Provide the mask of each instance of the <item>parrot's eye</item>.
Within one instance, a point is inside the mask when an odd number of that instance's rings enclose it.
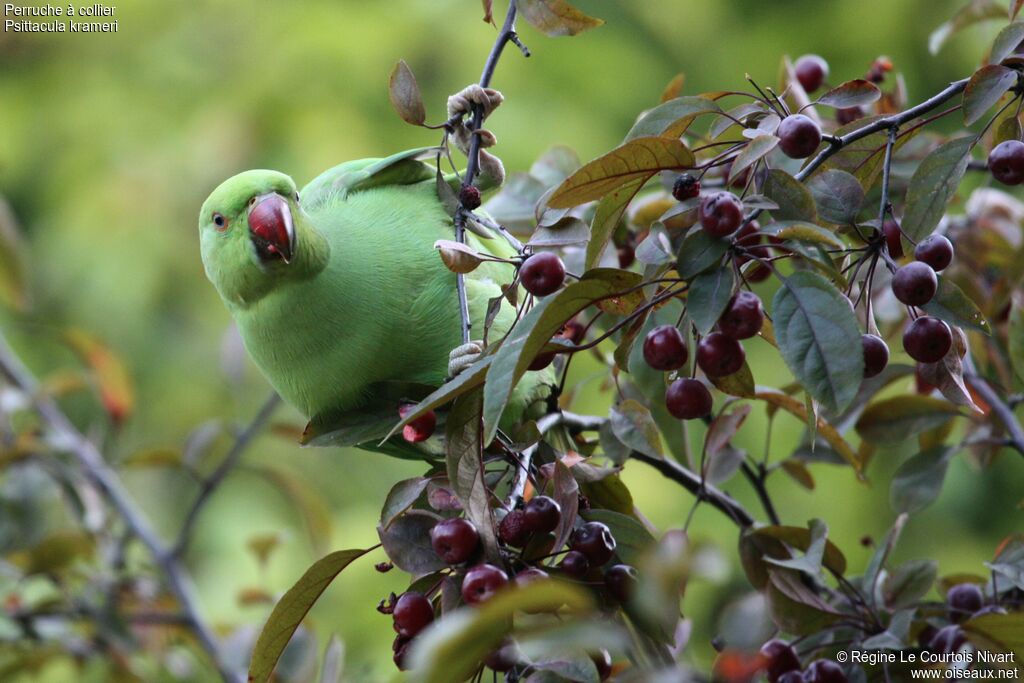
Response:
[[[294,196],[296,203],[299,203],[299,194],[297,191]]]
[[[218,230],[222,230],[226,228],[227,224],[227,220],[221,213],[215,212],[212,217],[213,222]]]

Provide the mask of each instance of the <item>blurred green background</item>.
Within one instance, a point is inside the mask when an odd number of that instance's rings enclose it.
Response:
[[[73,36],[0,33],[0,193],[12,204],[28,243],[33,308],[26,314],[0,313],[2,328],[41,376],[76,364],[58,336],[69,325],[91,331],[110,346],[130,369],[138,410],[106,449],[112,461],[159,449],[180,449],[196,427],[212,419],[247,421],[269,391],[228,332],[229,316],[203,274],[197,247],[196,215],[203,198],[223,178],[253,166],[280,169],[302,182],[339,161],[436,143],[436,134],[404,125],[389,107],[386,84],[392,64],[403,57],[417,75],[431,120],[441,121],[446,97],[477,78],[494,36],[477,0],[292,0],[288,2],[237,0],[130,1],[117,4],[118,34]],[[997,26],[970,29],[930,57],[926,35],[961,4],[958,0],[578,0],[579,6],[608,23],[576,38],[549,39],[521,26],[533,56],[526,60],[510,47],[493,81],[508,99],[489,122],[507,169],[523,170],[550,145],[566,144],[588,160],[612,147],[676,72],[686,73],[685,94],[744,86],[744,72],[773,85],[781,56],[818,52],[831,62],[833,83],[862,76],[873,59],[885,53],[905,75],[913,102],[972,72]],[[240,605],[238,592],[248,587],[280,592],[316,557],[299,506],[264,477],[243,469],[231,476],[205,512],[188,558],[207,617],[216,624],[261,624],[269,607]],[[913,519],[900,555],[937,557],[944,573],[982,570],[1000,536],[1019,527],[1020,463],[1005,459],[981,473],[960,456],[955,462],[939,503]],[[375,518],[392,482],[421,472],[418,466],[360,452],[301,450],[286,438],[262,436],[246,458],[288,473],[297,488],[323,497],[331,531],[329,548],[362,547],[376,542]],[[777,476],[771,485],[786,521],[797,524],[822,515],[856,569],[868,556],[859,539],[881,537],[893,520],[886,483],[908,448],[879,453],[870,473],[875,486],[858,486],[849,470],[818,466],[814,493]],[[336,631],[345,641],[353,680],[384,680],[391,675],[391,623],[374,611],[378,598],[402,588],[401,577],[372,570],[381,556],[350,567],[312,612],[319,636]],[[172,537],[196,486],[173,469],[131,468],[126,481],[163,533]],[[625,475],[643,511],[662,529],[682,525],[692,500],[637,463]],[[691,584],[684,607],[699,626],[690,653],[697,662],[709,662],[712,613],[735,585]],[[719,542],[729,563],[735,563],[735,529],[713,510],[700,509],[692,526],[695,538]],[[759,342],[748,345],[759,384],[786,382],[776,357]],[[263,572],[245,547],[251,536],[282,531],[285,541]],[[741,434],[740,445],[764,452],[764,410],[758,406]],[[773,434],[773,452],[789,453],[800,425],[781,417]],[[580,412],[604,410],[609,398],[593,382],[575,407]],[[101,413],[94,400],[78,395],[68,406],[82,425]],[[752,508],[757,501],[739,481],[727,488]],[[299,415],[282,409],[279,420],[301,426]],[[220,442],[209,457],[220,458],[227,442]],[[68,680],[59,668],[46,680]],[[499,20],[506,3],[495,2]]]

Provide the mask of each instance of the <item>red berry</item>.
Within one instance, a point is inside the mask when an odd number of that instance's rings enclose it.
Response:
[[[916,260],[927,264],[936,271],[941,271],[951,264],[954,253],[953,244],[943,235],[934,234],[919,242],[915,249],[914,256]]]
[[[813,54],[809,54],[799,57],[794,66],[795,75],[803,88],[807,93],[811,93],[817,90],[824,84],[829,72],[829,68],[827,63],[822,57]]]
[[[698,365],[709,378],[723,377],[733,374],[741,369],[745,360],[745,352],[740,342],[719,332],[712,332],[701,340],[697,348],[696,359]]]
[[[646,335],[643,346],[643,356],[648,365],[654,369],[664,371],[679,369],[686,364],[688,357],[688,351],[683,336],[677,328],[671,325],[663,325],[654,328]]]
[[[762,263],[759,263],[743,275],[744,277],[749,283],[759,283],[768,279],[772,273],[769,267]]]
[[[873,377],[881,373],[887,365],[889,358],[889,351],[887,346],[883,340],[876,335],[868,334],[864,334],[861,339],[863,348],[864,366],[864,377],[867,378]]]
[[[930,363],[937,362],[946,356],[952,345],[952,334],[950,328],[945,322],[931,316],[922,316],[913,321],[903,335],[903,345],[905,350],[913,359],[922,363]]]
[[[581,552],[574,550],[567,552],[559,564],[560,569],[566,574],[575,578],[581,578],[585,576],[589,570],[590,564],[586,556]]]
[[[517,665],[521,659],[521,654],[518,647],[515,642],[510,639],[506,639],[484,659],[485,666],[493,671],[503,673],[509,671]]]
[[[526,528],[532,533],[548,533],[557,528],[561,520],[561,507],[555,500],[547,496],[536,496],[529,501],[523,509]]]
[[[410,422],[403,427],[403,439],[411,443],[416,443],[424,441],[430,438],[434,432],[436,427],[436,415],[434,411],[430,410]],[[399,407],[399,415],[401,419],[417,408],[417,404],[404,404]]]
[[[629,245],[625,245],[617,247],[617,254],[619,266],[622,269],[628,269],[635,261],[635,250],[633,246]]]
[[[837,663],[831,660],[819,660],[814,662],[808,667],[804,680],[808,683],[848,683],[848,679],[843,670]]]
[[[536,567],[529,567],[516,574],[515,579],[516,586],[524,586],[534,581],[545,579],[549,578],[549,574],[546,572]]]
[[[886,219],[883,223],[883,231],[888,251],[890,255],[893,259],[901,259],[904,255],[902,243],[900,226],[894,219]]]
[[[479,534],[472,522],[463,518],[444,519],[433,527],[430,534],[432,547],[441,559],[450,565],[460,564],[470,559],[475,552],[479,544]]]
[[[801,159],[811,156],[817,149],[821,143],[822,136],[820,127],[810,118],[800,113],[786,117],[780,124],[776,133],[780,140],[779,146],[786,155],[795,159]]]
[[[586,327],[579,321],[574,318],[565,323],[558,335],[574,344],[579,344],[584,338],[586,331]]]
[[[907,305],[914,306],[921,306],[929,302],[934,296],[937,290],[938,282],[935,271],[927,264],[917,260],[897,269],[893,276],[891,286],[894,294],[898,300]]]
[[[772,683],[777,683],[783,674],[793,671],[799,671],[801,667],[800,661],[794,649],[786,642],[776,639],[766,642],[760,649],[760,654],[765,658],[767,678]]]
[[[463,185],[460,191],[459,198],[461,203],[464,208],[471,211],[477,209],[481,204],[481,197],[479,189],[477,187],[469,185]]]
[[[671,384],[666,393],[665,401],[668,410],[675,418],[686,420],[702,418],[711,414],[712,408],[712,397],[706,386],[701,382],[694,379],[687,378],[677,380]]]
[[[462,587],[462,598],[468,604],[478,604],[491,598],[494,594],[508,583],[508,578],[505,572],[496,566],[488,564],[481,564],[470,569],[464,577]]]
[[[675,180],[672,191],[673,198],[681,202],[699,196],[701,185],[700,180],[688,173],[683,173]]]
[[[570,546],[573,550],[583,553],[592,566],[601,566],[608,562],[614,554],[617,544],[609,528],[604,523],[592,521],[584,523],[580,528],[575,531],[571,539]]]
[[[549,252],[541,252],[532,255],[524,262],[520,269],[520,276],[523,287],[530,293],[536,296],[546,296],[558,290],[563,284],[565,277],[565,268],[563,262],[556,254]]]
[[[865,110],[859,106],[855,106],[855,107],[843,108],[836,111],[836,120],[839,125],[847,125],[865,116],[866,114]]]
[[[950,609],[950,616],[951,620],[959,622],[980,610],[984,604],[984,596],[980,587],[971,583],[962,583],[954,586],[947,592],[946,601]]]
[[[612,671],[612,660],[609,652],[603,649],[595,654],[591,654],[591,658],[594,663],[598,673],[598,681],[606,681],[611,675]]]
[[[743,220],[743,209],[741,201],[732,193],[724,191],[706,195],[701,200],[698,211],[698,218],[703,229],[713,236],[723,237],[735,232],[740,226]]]
[[[535,356],[528,367],[529,371],[539,371],[544,369],[552,363],[556,354],[553,352],[544,352],[546,353],[541,353]]]
[[[498,530],[498,536],[501,541],[510,546],[520,548],[525,546],[531,536],[531,532],[527,527],[524,511],[516,509],[509,512],[500,522]]]
[[[757,234],[761,227],[758,221],[753,220],[743,225],[734,237],[734,241],[737,246],[749,247],[759,245],[762,241],[763,236]]]
[[[738,340],[745,339],[755,336],[761,329],[764,319],[764,314],[761,301],[757,295],[747,290],[741,290],[732,297],[724,312],[718,321],[718,329],[727,336]]]
[[[611,596],[620,603],[625,603],[631,598],[635,590],[638,578],[637,570],[632,566],[624,564],[616,564],[609,568],[605,573],[604,579],[606,588]]]
[[[931,652],[943,654],[950,654],[958,652],[967,642],[967,637],[963,630],[957,625],[949,625],[939,630],[932,639],[928,648]]]
[[[893,69],[893,63],[886,57],[878,57],[872,64],[866,76],[866,80],[876,84],[882,83],[885,79],[886,74]]]
[[[393,645],[393,661],[395,665],[399,670],[403,671],[407,670],[407,657],[411,640],[400,635],[395,638]]]
[[[988,166],[994,178],[1005,185],[1018,185],[1024,182],[1024,142],[1017,140],[1008,140],[1001,143],[994,148],[988,158]]]
[[[416,592],[406,592],[401,595],[396,602],[392,613],[394,630],[401,636],[408,638],[414,637],[434,620],[434,612],[432,604],[423,594]]]

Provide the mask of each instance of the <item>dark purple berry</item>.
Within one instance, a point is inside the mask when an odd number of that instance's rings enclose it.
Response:
[[[893,293],[900,302],[910,306],[921,306],[931,301],[937,291],[938,281],[935,271],[927,264],[917,260],[897,269],[893,276],[891,285]]]
[[[950,328],[945,322],[931,316],[922,316],[913,321],[903,335],[903,345],[906,352],[915,360],[922,363],[934,363],[945,357],[952,345],[952,334]]]
[[[862,118],[866,115],[866,111],[861,106],[856,106],[854,107],[844,108],[836,110],[836,121],[840,126],[847,125]]]
[[[914,252],[915,259],[927,264],[936,271],[941,271],[951,264],[954,254],[953,244],[943,235],[934,234],[919,242]]]
[[[479,544],[479,534],[472,522],[462,518],[444,519],[431,529],[431,541],[433,549],[447,564],[453,565],[465,562],[473,556]]]
[[[414,637],[434,620],[434,613],[432,604],[423,594],[416,592],[406,592],[401,595],[396,602],[392,612],[394,630],[401,636],[408,638]]]
[[[510,639],[506,639],[484,659],[484,663],[487,668],[493,671],[501,673],[509,671],[517,665],[521,659],[521,654],[518,647],[515,642]]]
[[[399,670],[403,671],[407,670],[407,657],[409,650],[411,639],[398,635],[393,642],[393,661],[395,665]]]
[[[508,583],[508,578],[505,572],[496,566],[488,564],[481,564],[470,569],[464,577],[462,587],[462,598],[468,604],[478,604],[491,598],[494,594]]]
[[[994,178],[1005,185],[1018,185],[1024,182],[1024,143],[1018,140],[1008,140],[1001,143],[994,148],[988,158],[988,166]]]
[[[638,578],[637,570],[632,566],[624,564],[616,564],[609,568],[605,573],[604,579],[606,588],[611,596],[620,603],[626,603],[632,596],[635,590]]]
[[[677,380],[671,384],[666,393],[665,402],[668,410],[675,418],[686,420],[702,418],[711,414],[712,408],[712,397],[706,386],[701,382],[694,379],[687,378]]]
[[[686,364],[688,357],[688,351],[683,336],[677,328],[671,325],[663,325],[654,328],[646,335],[643,346],[643,356],[649,366],[656,370],[667,371],[678,369]]]
[[[760,648],[760,654],[764,657],[767,677],[770,683],[777,683],[783,674],[793,671],[799,671],[801,667],[800,661],[794,649],[787,643],[781,640],[774,639],[767,642]]]
[[[523,510],[517,509],[511,511],[501,520],[498,530],[498,536],[501,541],[507,545],[518,548],[525,546],[531,536],[531,532],[526,523],[526,516]]]
[[[806,679],[802,672],[798,671],[789,671],[780,676],[777,683],[806,683]]]
[[[809,666],[804,677],[805,683],[849,683],[848,679],[843,670],[837,663],[831,660],[817,660]]]
[[[904,255],[902,243],[900,226],[894,219],[888,218],[883,223],[883,231],[889,255],[894,259],[901,259]]]
[[[481,204],[481,196],[478,188],[470,185],[462,185],[459,196],[460,202],[464,208],[471,211],[477,209]]]
[[[967,637],[963,630],[957,625],[949,625],[940,629],[931,640],[928,648],[931,652],[943,654],[952,654],[957,652],[967,643]]]
[[[821,57],[813,54],[809,54],[799,57],[794,66],[795,75],[803,88],[807,93],[811,93],[819,89],[824,83],[827,78],[829,71],[828,63]]]
[[[541,252],[532,255],[524,262],[520,269],[520,277],[523,287],[530,293],[536,296],[546,296],[558,290],[563,284],[565,277],[565,268],[563,262],[556,254],[549,252]]]
[[[566,553],[559,564],[559,568],[567,575],[576,578],[581,578],[585,576],[589,570],[590,564],[586,555],[578,551],[572,550]]]
[[[701,200],[698,211],[698,218],[703,229],[713,236],[723,237],[735,232],[740,226],[743,220],[743,209],[741,201],[734,195],[729,192],[722,191],[706,195]]]
[[[591,654],[591,658],[594,663],[598,673],[598,680],[603,682],[611,676],[612,670],[612,660],[609,652],[603,649],[595,654]]]
[[[863,348],[864,368],[864,377],[867,378],[873,377],[882,372],[887,365],[889,358],[889,351],[887,346],[883,340],[876,335],[868,334],[864,334],[861,339]]]
[[[549,578],[549,574],[543,570],[536,567],[529,567],[517,573],[514,579],[517,586],[524,586],[534,581],[545,579]]]
[[[740,342],[719,332],[713,332],[703,338],[698,345],[696,356],[697,364],[709,378],[714,378],[728,376],[740,370],[745,362],[745,352]]]
[[[821,143],[822,136],[820,127],[810,118],[801,114],[794,114],[783,119],[777,130],[776,134],[779,138],[779,146],[786,155],[795,159],[803,159],[809,157],[817,150]]]
[[[532,533],[545,533],[550,532],[557,528],[561,520],[561,507],[555,500],[547,496],[535,496],[524,506],[524,519],[527,529]]]
[[[701,185],[700,180],[688,173],[682,173],[676,180],[673,186],[672,193],[673,197],[680,202],[699,196]]]
[[[984,606],[984,596],[980,587],[972,583],[962,583],[954,586],[947,592],[946,601],[950,611],[951,620],[959,622],[979,611]]]
[[[609,528],[604,523],[592,521],[585,523],[573,533],[570,546],[573,550],[583,553],[592,566],[602,566],[613,557],[616,546],[616,542]]]
[[[718,322],[718,329],[727,336],[737,340],[747,339],[756,335],[761,329],[764,319],[764,314],[761,301],[757,295],[747,290],[741,290],[732,297]]]

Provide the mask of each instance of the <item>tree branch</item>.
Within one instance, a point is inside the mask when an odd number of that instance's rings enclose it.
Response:
[[[977,391],[981,398],[987,403],[998,418],[1003,424],[1009,434],[1008,445],[1024,455],[1024,431],[1012,408],[1004,401],[986,379],[974,372],[964,373],[964,378],[969,385]]]
[[[230,450],[216,468],[201,484],[200,490],[188,511],[179,533],[177,541],[171,551],[172,556],[179,558],[183,556],[191,539],[193,530],[200,513],[213,493],[237,463],[255,436],[260,432],[281,402],[280,398],[276,393],[272,393],[249,424],[238,434]]]
[[[225,683],[239,683],[244,679],[230,668],[224,660],[214,633],[200,616],[190,577],[174,555],[170,553],[145,516],[137,507],[117,475],[107,464],[95,445],[76,428],[51,398],[39,390],[38,382],[13,351],[4,336],[0,332],[0,371],[12,384],[30,397],[39,416],[54,434],[63,448],[73,455],[86,476],[99,490],[149,552],[166,579],[168,587],[178,601],[184,619],[202,647],[214,664]]]

